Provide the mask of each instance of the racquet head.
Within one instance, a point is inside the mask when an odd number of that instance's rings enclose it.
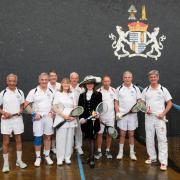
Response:
[[[100,115],[102,115],[108,111],[108,107],[107,103],[103,102],[101,102],[101,104],[100,102],[96,108],[96,112]]]
[[[116,139],[118,135],[118,134],[117,130],[113,127],[109,126],[107,130],[109,135],[114,139]]]
[[[77,117],[83,114],[84,110],[85,109],[81,106],[78,106],[72,110],[70,114],[70,116],[75,117]]]
[[[58,104],[54,104],[52,108],[54,112],[58,114],[62,113],[62,112],[64,109],[64,105],[60,103]]]

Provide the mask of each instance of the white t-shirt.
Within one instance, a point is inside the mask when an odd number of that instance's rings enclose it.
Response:
[[[97,91],[102,93],[102,101],[106,103],[108,106],[108,111],[104,114],[101,116],[102,120],[106,121],[107,120],[113,120],[115,119],[115,115],[114,102],[116,100],[118,100],[116,95],[116,91],[113,87],[109,87],[109,89],[107,90],[102,87],[97,90]]]
[[[125,85],[119,86],[116,90],[116,92],[117,98],[119,102],[119,108],[120,112],[125,113],[129,112],[133,106],[134,105],[135,105],[138,99],[141,99],[141,93],[138,87],[132,84],[131,85],[130,87],[123,86]]]
[[[52,86],[50,82],[48,84],[48,88],[50,88],[53,92],[54,94],[55,92],[60,90],[61,84],[57,82],[56,82],[55,86]]]
[[[31,102],[33,102],[33,107],[34,111],[42,115],[46,115],[51,111],[53,98],[54,98],[54,94],[48,87],[46,91],[43,91],[38,85],[38,87],[31,90],[28,94],[26,98],[26,101]]]
[[[3,110],[6,112],[13,114],[20,112],[20,105],[24,103],[24,93],[20,90],[16,88],[14,91],[11,90],[7,87],[5,90],[1,91],[0,96],[0,105],[4,106],[3,107]]]
[[[63,113],[66,115],[69,115],[71,111],[76,105],[76,100],[74,94],[74,93],[56,92],[53,102],[53,105],[58,104],[62,104],[64,107]],[[75,127],[77,126],[77,122],[75,119],[74,121],[68,122],[67,122],[61,127],[66,128],[71,127]],[[63,117],[58,114],[57,114],[55,118],[55,123],[56,121],[60,122],[64,121]]]
[[[165,102],[166,102],[172,99],[172,98],[168,90],[164,87],[162,87],[159,83],[159,86],[155,89],[150,86],[147,87],[143,90],[142,95],[142,101],[143,99],[146,103],[146,106],[151,109],[152,112],[155,113],[162,113],[165,109]]]
[[[77,86],[75,88],[71,86],[71,88],[70,86],[71,90],[74,94],[76,102],[76,105],[78,105],[78,102],[80,94],[83,93],[83,89],[79,87],[79,84],[77,84]]]

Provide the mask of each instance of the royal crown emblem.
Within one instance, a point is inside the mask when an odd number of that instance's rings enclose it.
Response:
[[[159,27],[155,27],[152,32],[148,32],[148,26],[146,12],[145,5],[142,6],[141,18],[137,21],[136,16],[137,11],[134,5],[131,5],[128,11],[129,15],[128,21],[128,31],[125,32],[121,26],[117,25],[116,29],[118,36],[115,36],[113,33],[109,34],[109,38],[113,41],[112,46],[114,50],[114,55],[117,56],[118,60],[119,60],[124,57],[129,57],[129,58],[137,56],[154,58],[156,61],[161,55],[161,50],[163,49],[163,45],[162,43],[165,39],[166,41],[166,36],[162,35],[158,38],[159,33],[160,29]]]

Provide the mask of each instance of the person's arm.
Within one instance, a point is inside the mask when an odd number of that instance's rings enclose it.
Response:
[[[167,101],[166,107],[164,111],[158,115],[159,120],[160,119],[163,119],[170,110],[171,109],[173,104],[171,100]]]

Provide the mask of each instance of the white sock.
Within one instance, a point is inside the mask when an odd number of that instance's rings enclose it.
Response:
[[[130,145],[130,153],[134,153],[134,144],[130,144],[129,147]]]
[[[3,154],[4,164],[8,164],[9,163],[8,158],[8,152],[7,154]]]
[[[44,154],[46,157],[49,156],[50,150],[44,150]]]
[[[41,157],[41,154],[40,156],[41,152],[40,151],[36,151],[36,158]]]
[[[124,144],[119,144],[119,152],[123,153],[123,150]]]
[[[17,161],[22,161],[22,151],[16,151],[17,157]]]
[[[97,148],[99,149],[96,151],[101,152],[101,148]]]
[[[110,149],[108,148],[106,148],[106,151],[110,151]]]

